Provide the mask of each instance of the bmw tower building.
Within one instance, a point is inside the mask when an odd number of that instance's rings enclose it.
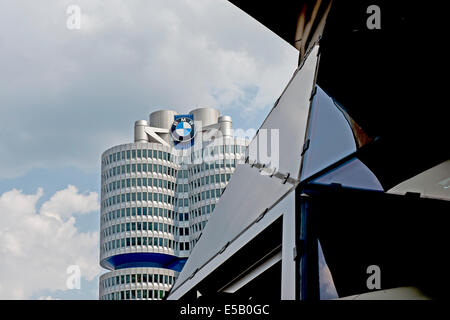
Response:
[[[248,139],[233,137],[231,116],[220,116],[219,111],[209,108],[200,108],[183,115],[171,110],[156,111],[150,114],[149,121],[143,120],[136,121],[134,129],[134,142],[115,146],[105,151],[101,159],[101,202],[100,265],[110,271],[100,276],[99,299],[106,300],[162,299],[171,288],[194,246],[199,238],[221,195],[238,163],[244,162],[244,155]]]

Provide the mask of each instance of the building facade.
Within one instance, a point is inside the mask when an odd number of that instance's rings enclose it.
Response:
[[[102,154],[101,167],[101,221],[100,244],[100,265],[111,271],[100,276],[99,295],[100,300],[161,299],[169,291],[201,234],[209,218],[213,213],[215,206],[238,164],[244,161],[244,155],[248,140],[234,137],[232,133],[232,119],[228,116],[221,116],[217,110],[209,108],[199,108],[183,116],[169,110],[156,111],[150,114],[149,121],[143,120],[136,121],[134,131],[135,142],[112,147]]]
[[[440,84],[446,59],[435,46],[423,49],[423,55],[434,56],[419,62],[413,52],[418,38],[434,44],[445,36],[439,33],[445,20],[435,16],[443,10],[434,6],[409,6],[407,1],[358,0],[338,1],[302,0],[279,5],[229,0],[236,6],[280,36],[299,51],[298,67],[249,145],[249,155],[243,165],[238,166],[203,233],[166,299],[192,303],[226,298],[243,301],[298,300],[340,299],[351,300],[448,299],[450,281],[439,273],[441,253],[448,252],[448,214],[450,210],[450,163],[448,117],[442,103],[447,98]],[[279,162],[266,157],[267,133],[273,131],[279,139],[270,152],[278,150]],[[294,304],[290,304],[293,315],[302,311]],[[256,148],[260,157],[252,157]]]

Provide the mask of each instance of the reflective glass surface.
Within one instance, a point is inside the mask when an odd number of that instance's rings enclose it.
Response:
[[[257,134],[250,144],[249,149],[249,157],[250,163],[255,160],[259,163],[285,174],[289,173],[291,177],[297,179],[299,175],[301,156],[305,135],[311,96],[313,90],[317,63],[318,45],[310,53],[308,57],[303,64],[294,75],[287,87],[280,97],[278,102],[271,111],[262,125]]]
[[[260,174],[259,169],[248,164],[244,164],[237,167],[235,173],[226,188],[198,242],[192,252],[174,287],[174,290],[218,252],[260,216],[265,210],[273,205],[292,188],[292,184],[284,183],[278,178]],[[249,147],[249,164],[255,163],[262,164],[273,172],[289,173],[291,177],[297,179],[299,175],[302,149],[305,135],[311,95],[313,90],[318,56],[318,45],[311,50],[305,62],[298,69],[275,105],[265,120]]]
[[[174,288],[178,287],[185,280],[192,275],[195,270],[199,268],[217,253],[230,241],[231,241],[250,225],[268,208],[272,206],[285,194],[293,187],[290,183],[283,184],[281,180],[276,178],[272,178],[266,175],[261,175],[258,169],[246,164],[242,164],[237,167],[235,173],[217,204],[215,209],[198,242],[194,248],[175,285]]]
[[[371,190],[383,191],[383,188],[377,178],[370,170],[367,166],[358,159],[356,158],[353,159],[316,179],[312,182],[320,184],[327,184],[336,183],[346,187],[350,187],[362,189]]]
[[[321,246],[319,241],[318,248],[318,254],[319,260],[318,258],[319,268],[319,281],[320,299],[323,300],[337,299],[338,297],[331,273],[325,259]]]
[[[310,113],[310,117],[307,135],[308,143],[308,147],[304,154],[303,159],[301,176],[301,180],[303,180],[350,154],[356,150],[356,144],[351,127],[341,110],[337,107],[332,98],[327,95],[319,86],[314,97]]]

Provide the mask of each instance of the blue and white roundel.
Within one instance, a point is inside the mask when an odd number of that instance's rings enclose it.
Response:
[[[174,121],[171,128],[171,133],[174,140],[176,144],[178,143],[190,141],[193,139],[195,134],[193,116],[191,115],[179,115],[174,117]]]
[[[178,136],[182,137],[190,135],[192,128],[190,124],[186,122],[180,122],[176,127],[176,132]]]

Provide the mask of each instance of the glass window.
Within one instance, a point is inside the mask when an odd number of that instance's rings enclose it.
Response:
[[[343,158],[356,150],[356,144],[352,129],[343,112],[335,103],[319,86],[318,87],[311,106],[307,136],[307,147],[304,152],[301,176],[302,180],[310,176],[331,164]]]

